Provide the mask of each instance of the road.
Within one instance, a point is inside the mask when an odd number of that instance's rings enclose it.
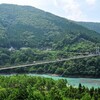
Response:
[[[91,55],[87,55],[83,56],[84,55],[80,56],[76,56],[68,58],[65,59],[65,58],[55,60],[47,61],[40,61],[29,64],[22,65],[14,66],[6,67],[0,68],[0,70],[14,69],[17,68],[27,67],[36,65],[40,65],[52,63],[61,62],[70,60],[79,59],[91,57],[100,56],[99,54],[89,54]]]

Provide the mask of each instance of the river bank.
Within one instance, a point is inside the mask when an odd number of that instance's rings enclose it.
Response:
[[[97,88],[100,87],[100,78],[97,79],[97,78],[71,78],[71,77],[61,77],[62,76],[56,75],[56,74],[32,74],[32,73],[24,74],[24,75],[28,75],[28,76],[37,76],[37,77],[51,78],[55,80],[64,79],[67,80],[69,84],[73,86],[78,87],[80,83],[86,87],[88,87],[88,88],[94,87],[94,88]],[[3,75],[3,76],[21,75],[21,74],[15,74],[14,72],[13,74],[0,74],[0,75]],[[22,75],[23,75],[23,74]]]

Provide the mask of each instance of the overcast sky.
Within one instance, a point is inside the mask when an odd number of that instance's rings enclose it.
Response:
[[[0,0],[0,3],[18,4],[19,5],[28,5],[33,6],[40,9],[47,11],[60,16],[63,17],[74,20],[79,21],[85,21],[100,22],[100,0]]]

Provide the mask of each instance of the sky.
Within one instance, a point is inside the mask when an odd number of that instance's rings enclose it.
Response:
[[[0,0],[0,4],[4,3],[11,4],[26,5],[32,6],[43,10],[54,14],[59,16],[67,18],[72,20],[79,21],[97,22],[100,22],[100,11],[99,13],[100,7],[100,0]]]

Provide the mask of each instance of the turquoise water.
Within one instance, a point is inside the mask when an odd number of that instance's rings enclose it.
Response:
[[[80,83],[86,87],[91,88],[92,87],[96,88],[100,87],[100,77],[99,79],[91,78],[66,78],[68,77],[64,78],[66,77],[61,77],[47,74],[28,74],[26,75],[33,76],[38,76],[47,78],[51,78],[55,80],[62,79],[66,79],[70,85],[77,87],[78,87],[79,83]],[[16,74],[12,74],[10,75],[3,75],[6,76],[11,76]]]
[[[51,78],[55,80],[62,79],[67,79],[68,83],[73,86],[78,87],[79,83],[80,83],[86,87],[91,88],[92,87],[96,88],[100,87],[100,79],[88,78],[68,78],[56,76],[44,74],[29,74],[27,75],[34,76],[39,76],[49,78]]]

